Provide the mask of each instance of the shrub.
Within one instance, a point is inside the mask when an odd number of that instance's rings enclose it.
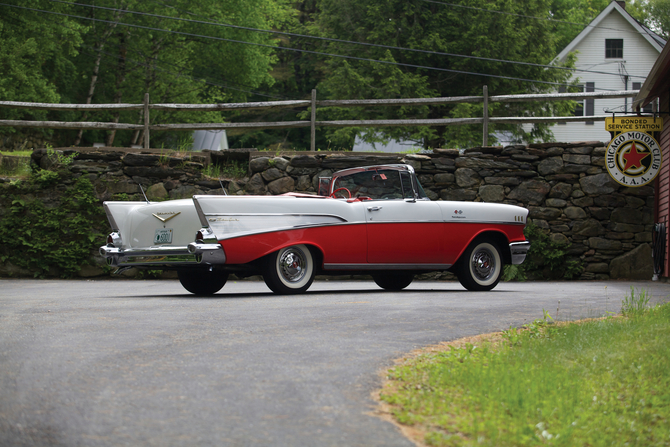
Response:
[[[0,222],[0,262],[8,262],[33,272],[35,277],[54,275],[68,278],[80,270],[81,265],[85,264],[96,247],[104,243],[104,236],[99,229],[104,227],[104,213],[95,194],[93,186],[86,177],[80,177],[69,186],[46,199],[38,198],[47,196],[42,191],[58,180],[58,173],[40,170],[33,173],[28,181],[17,183],[4,191],[12,192],[0,198],[5,206],[5,212]]]
[[[507,281],[514,280],[522,281],[528,278],[535,279],[554,279],[563,278],[570,279],[579,275],[583,271],[581,260],[569,257],[566,251],[570,248],[570,244],[562,244],[551,239],[548,233],[531,222],[525,228],[524,233],[527,239],[532,243],[523,265],[509,265],[505,267],[503,280]]]

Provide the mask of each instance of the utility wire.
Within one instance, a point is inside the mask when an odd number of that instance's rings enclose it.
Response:
[[[138,25],[80,16],[75,15],[43,10],[10,4],[0,3],[0,5],[50,14],[112,24],[112,23],[133,28],[164,32],[191,37],[201,38],[256,46],[268,48],[276,50],[283,50],[354,60],[366,62],[370,62],[421,69],[461,74],[527,82],[551,85],[571,85],[562,83],[521,78],[510,77],[506,76],[449,69],[411,64],[349,56],[287,47],[282,47],[265,44],[257,43],[197,34]]]
[[[407,67],[428,70],[493,78],[534,83],[539,84],[559,86],[570,86],[571,84],[523,78],[450,69],[396,62],[372,59],[329,53],[320,52],[309,50],[275,46],[271,45],[204,35],[144,26],[80,16],[38,9],[15,5],[0,3],[0,5],[49,14],[75,18],[86,20],[120,25],[134,28],[171,33],[184,36],[200,38],[257,46],[278,50],[292,51],[296,52],[368,62]],[[609,90],[607,89],[597,89],[600,90]]]
[[[229,81],[225,84],[214,82],[204,77],[194,76],[176,72],[159,67],[152,66],[151,64],[126,57],[125,60],[137,66],[145,68],[153,68],[164,73],[188,78],[197,81],[201,81],[208,85],[222,88],[229,89],[264,97],[279,99],[293,99],[285,96],[281,96],[264,93],[252,90],[247,90],[238,87],[245,87],[251,89],[253,87],[240,84]],[[85,52],[93,57],[97,51],[112,58],[121,59],[121,56],[102,50],[97,50],[94,48],[87,45],[82,45],[82,47],[86,48]],[[170,66],[179,70],[179,67],[171,63],[152,58],[155,61],[163,65]],[[130,49],[128,50],[134,53],[142,54],[134,50]],[[237,85],[234,87],[229,84]]]
[[[333,42],[402,51],[412,52],[431,55],[453,57],[477,60],[512,64],[587,73],[617,76],[617,74],[613,73],[572,68],[560,66],[518,61],[507,60],[450,53],[408,48],[388,45],[354,41],[293,33],[281,31],[268,30],[216,22],[187,19],[183,18],[129,10],[121,10],[114,8],[77,3],[61,0],[50,0],[51,2],[62,3],[79,6],[112,11],[165,19],[181,21],[192,23],[216,26],[272,34],[311,39],[329,42]],[[187,11],[180,11],[195,15]],[[635,76],[643,79],[643,76]],[[468,8],[479,9],[479,8],[468,7]]]
[[[624,30],[614,28],[591,25],[590,23],[586,24],[584,23],[572,22],[564,20],[549,18],[525,15],[521,14],[489,9],[478,7],[462,5],[435,0],[422,0],[425,2],[460,8],[480,11],[500,14],[513,16],[521,18],[527,18],[537,20],[541,20],[554,22],[578,26],[585,28],[586,27],[590,27],[596,29],[600,29],[611,30],[619,32],[642,34],[636,31]],[[646,26],[642,25],[643,27],[648,29]]]

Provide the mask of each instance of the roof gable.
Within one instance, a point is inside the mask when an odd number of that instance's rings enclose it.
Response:
[[[612,1],[588,26],[559,53],[556,59],[560,61],[565,59],[582,41],[586,39],[588,35],[606,19],[611,12],[616,11],[655,49],[660,53],[665,45],[665,41],[657,35],[647,28],[643,26],[619,5],[616,1]]]

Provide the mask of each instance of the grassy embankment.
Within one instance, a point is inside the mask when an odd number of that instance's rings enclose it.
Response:
[[[519,330],[512,328],[503,332],[499,343],[485,342],[478,346],[470,344],[444,352],[422,354],[406,361],[388,371],[388,379],[379,395],[397,423],[411,427],[417,442],[433,446],[487,445],[495,446],[558,445],[568,446],[583,445],[593,446],[636,445],[643,446],[670,445],[670,303],[649,308],[647,292],[632,290],[622,303],[622,315],[577,323],[554,323],[548,314]]]

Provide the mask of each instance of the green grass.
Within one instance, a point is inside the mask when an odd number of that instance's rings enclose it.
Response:
[[[636,295],[632,293],[621,303],[624,316],[569,324],[552,324],[548,314],[523,328],[504,331],[502,343],[471,345],[445,352],[420,355],[389,371],[389,379],[379,397],[390,405],[396,422],[417,427],[423,434],[422,443],[438,446],[482,445],[493,446],[519,446],[548,444],[560,446],[670,445],[670,304],[647,308],[648,297],[644,290]]]
[[[18,156],[29,157],[31,156],[33,152],[32,150],[16,151],[1,151],[0,149],[0,154],[10,156]]]
[[[245,177],[247,175],[248,167],[248,163],[233,161],[229,161],[222,165],[213,163],[206,166],[203,174],[209,177],[216,178],[229,178],[236,179]]]

